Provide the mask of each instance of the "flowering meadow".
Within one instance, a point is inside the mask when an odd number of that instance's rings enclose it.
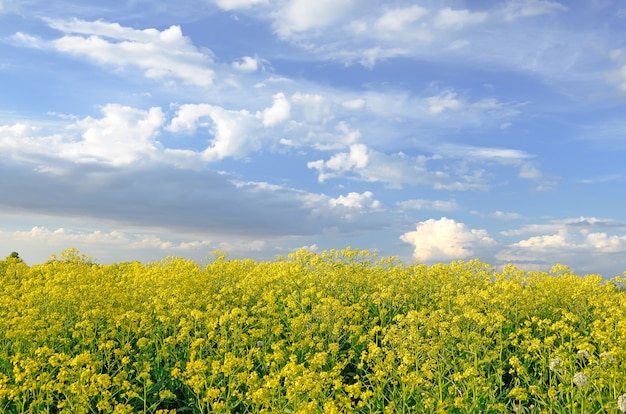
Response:
[[[626,413],[626,292],[621,278],[606,280],[599,276],[577,276],[564,266],[557,265],[549,272],[521,271],[510,265],[498,270],[478,260],[431,265],[403,263],[354,249],[313,253],[302,250],[273,261],[231,260],[218,252],[205,264],[174,257],[151,263],[129,262],[101,265],[72,248],[43,264],[29,266],[14,256],[0,262],[0,413],[547,413]]]

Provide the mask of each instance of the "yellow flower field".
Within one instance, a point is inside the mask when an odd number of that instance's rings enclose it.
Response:
[[[626,294],[621,277],[607,282],[599,276],[578,276],[559,264],[549,272],[525,272],[508,265],[501,272],[478,260],[431,265],[407,264],[354,249],[316,253],[300,251],[272,261],[232,260],[217,253],[206,266],[176,257],[145,264],[134,262],[99,265],[72,248],[44,264],[29,266],[14,257],[0,263],[0,412],[15,413],[505,413],[626,413]]]

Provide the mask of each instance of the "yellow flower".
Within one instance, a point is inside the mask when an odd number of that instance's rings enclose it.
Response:
[[[529,398],[528,397],[527,391],[523,388],[519,387],[515,387],[508,393],[508,397],[521,402],[525,401]]]

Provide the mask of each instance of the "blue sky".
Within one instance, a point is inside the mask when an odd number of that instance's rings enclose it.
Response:
[[[626,3],[604,0],[561,2],[546,0],[469,1],[261,0],[97,1],[0,1],[0,249],[18,252],[28,263],[38,263],[72,246],[104,263],[134,259],[150,261],[173,255],[201,260],[222,249],[234,257],[270,259],[302,247],[318,251],[349,246],[427,263],[479,258],[499,267],[509,262],[525,269],[547,269],[559,262],[581,274],[598,273],[610,278],[626,270],[626,116]]]

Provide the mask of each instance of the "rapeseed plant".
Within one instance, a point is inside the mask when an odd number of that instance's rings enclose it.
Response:
[[[406,265],[394,258],[381,258],[357,248],[313,253],[302,250],[269,262],[230,259],[220,251],[205,265],[172,256],[153,263],[126,262],[103,266],[72,248],[40,266],[9,260],[0,263],[0,412],[121,413],[323,413],[472,413],[525,412],[568,413],[626,412],[626,295],[621,277],[608,281],[596,276],[576,277],[568,267],[557,265],[549,272],[526,272],[509,265],[499,271],[477,260],[430,265],[418,264]]]

